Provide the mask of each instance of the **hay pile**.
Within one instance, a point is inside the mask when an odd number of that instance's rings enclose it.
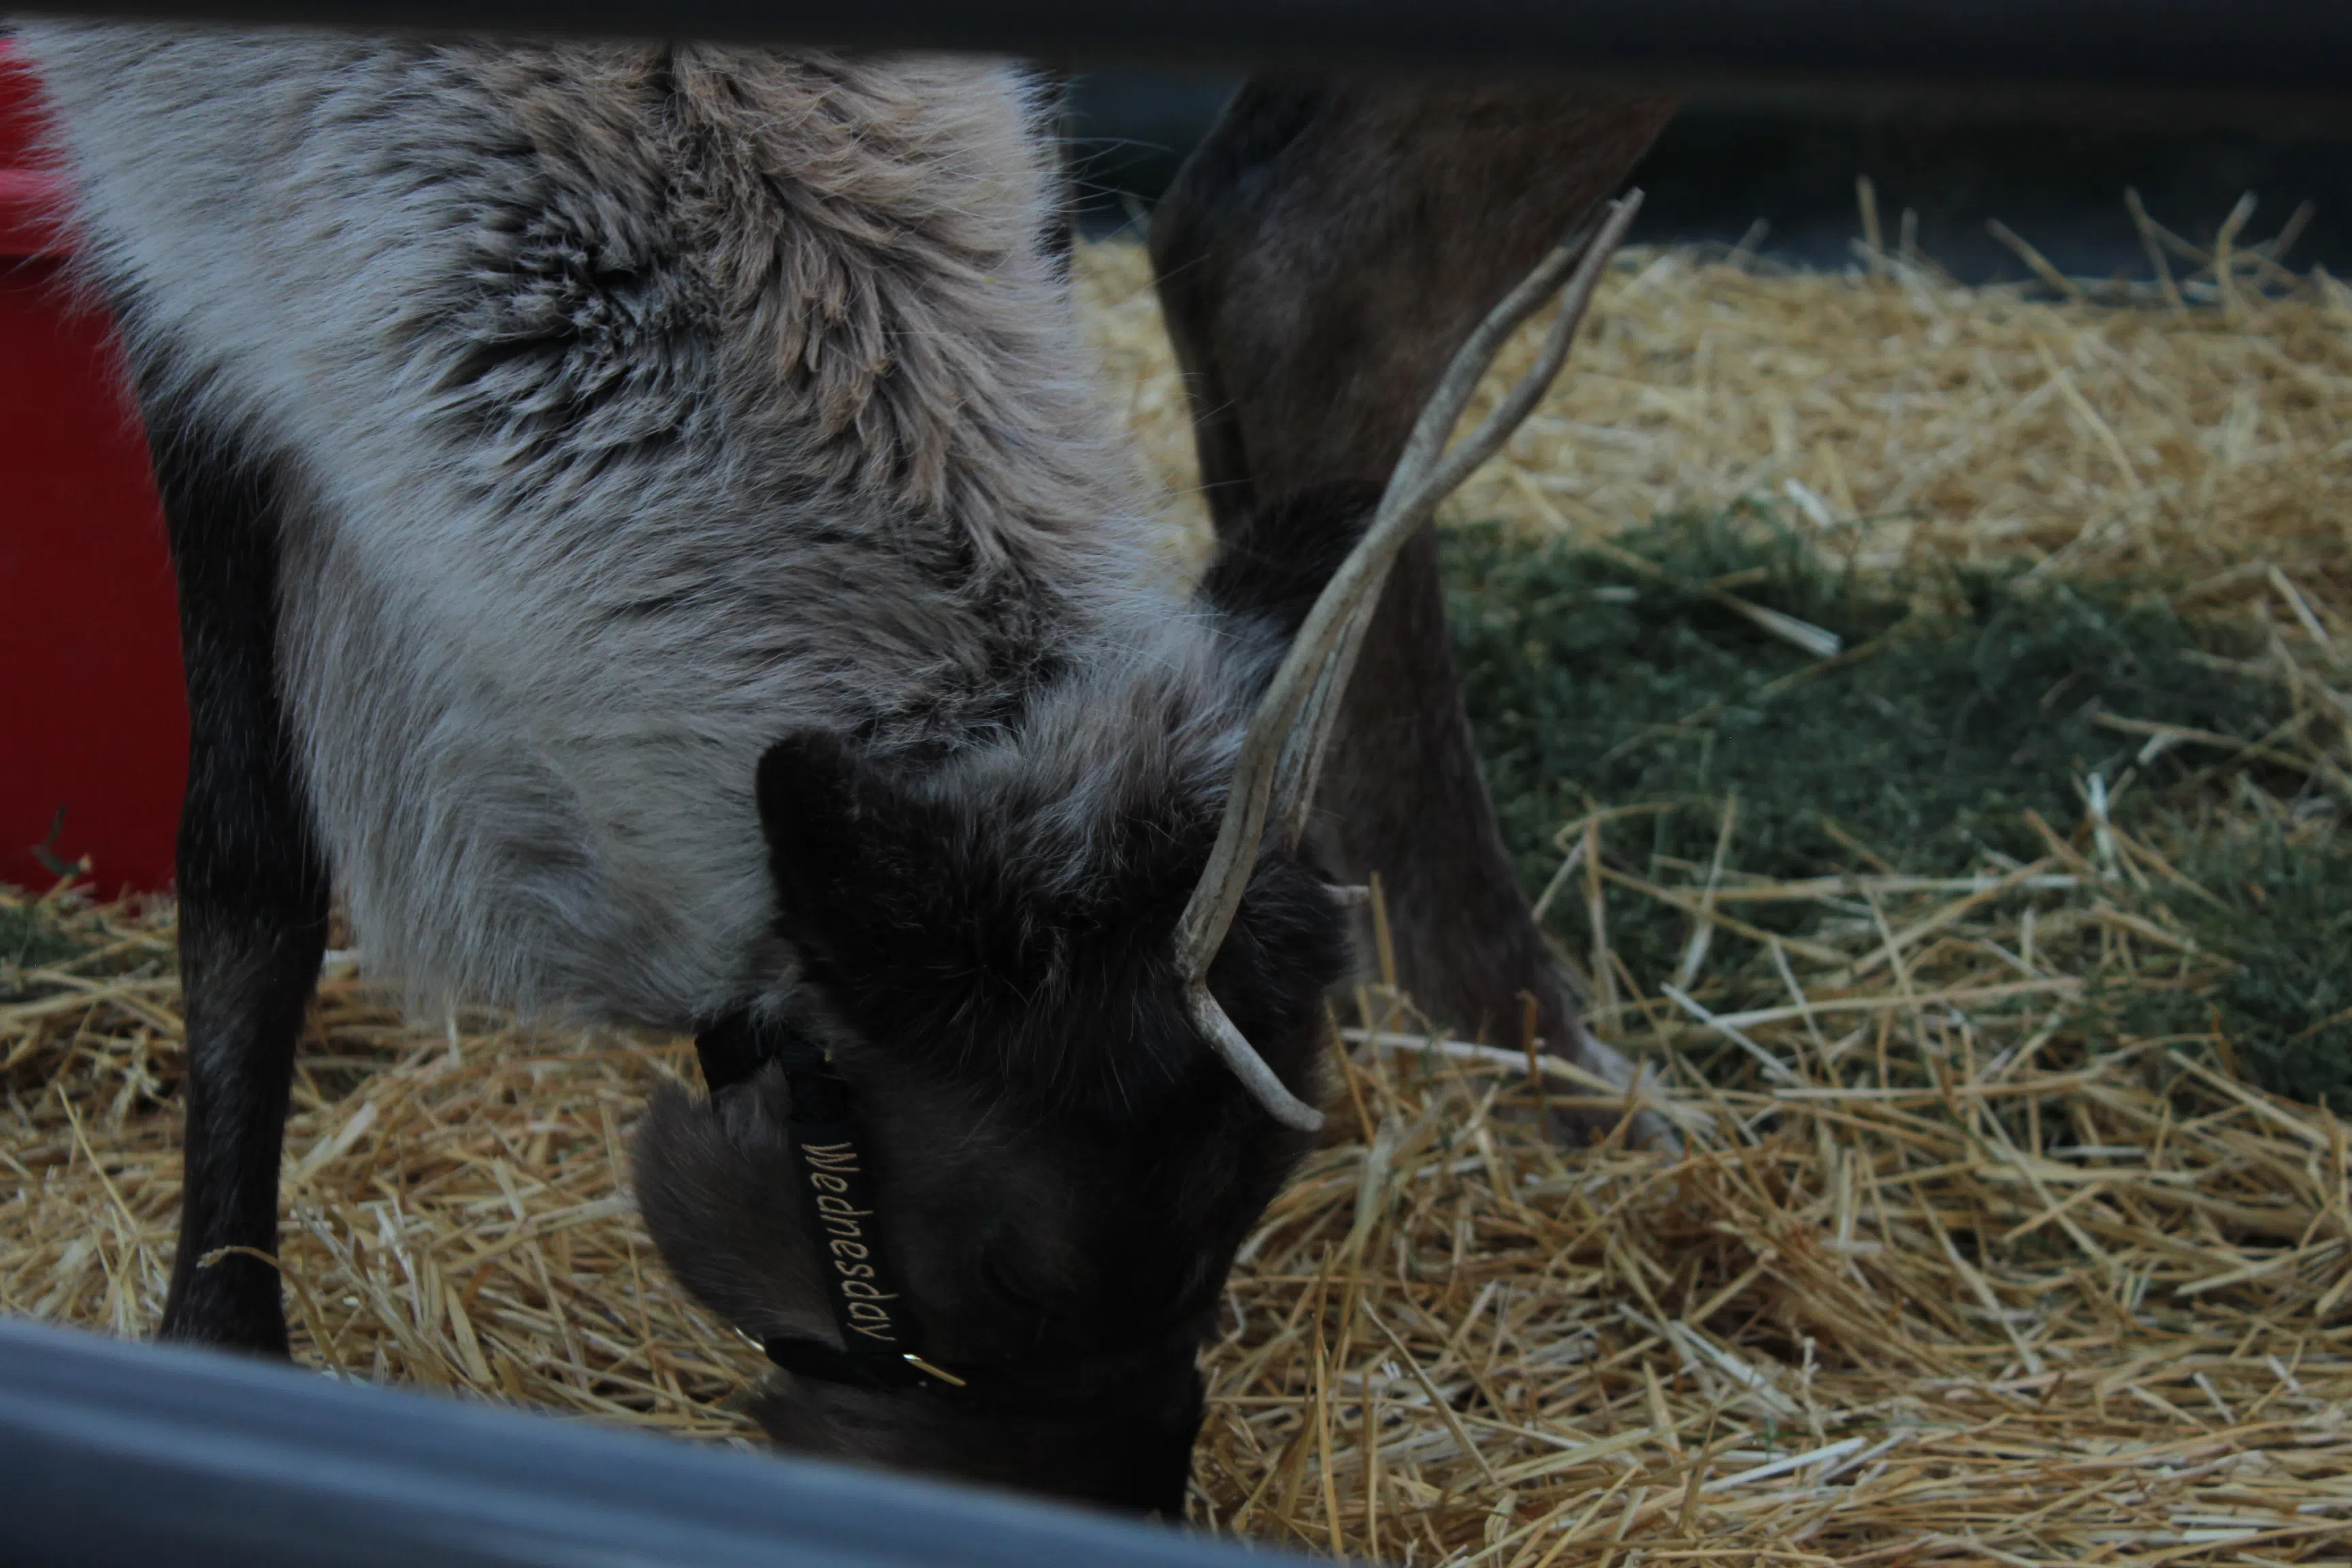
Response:
[[[1504,518],[1530,531],[1606,536],[1663,514],[1711,514],[1760,498],[1871,566],[1893,566],[1915,552],[1951,558],[2054,557],[2053,570],[2227,564],[2259,548],[2297,583],[2310,575],[2352,589],[2352,288],[2318,272],[2285,286],[2266,246],[2231,252],[2227,293],[2184,259],[2174,289],[2217,303],[2116,310],[2078,297],[2035,299],[2039,286],[1960,287],[1920,261],[1881,252],[1865,276],[1785,272],[1740,257],[1675,248],[1622,252],[1602,285],[1567,374],[1498,461],[1472,479],[1453,509],[1461,517]],[[1176,516],[1197,518],[1181,384],[1163,342],[1140,247],[1091,247],[1082,275],[1107,358],[1156,477],[1180,498]],[[1501,363],[1515,377],[1533,353],[1530,332]]]
[[[1278,1203],[1240,1277],[1201,1475],[1215,1517],[1234,1529],[1369,1556],[1516,1564],[1702,1559],[1736,1562],[2340,1562],[2352,1534],[2352,1327],[2340,1326],[2352,1259],[2345,1127],[2331,1116],[2263,1097],[2209,1063],[2212,1039],[2147,1040],[2095,1056],[2059,1008],[2084,983],[2050,955],[2030,978],[1988,952],[2002,932],[1988,909],[2027,887],[1921,889],[1911,878],[1862,879],[1841,890],[1905,909],[1933,943],[1891,931],[1889,970],[1874,986],[1797,985],[1787,1006],[1711,1019],[1704,1031],[1737,1045],[1701,1070],[1670,1047],[1667,1104],[1695,1145],[1679,1162],[1606,1150],[1566,1160],[1529,1131],[1538,1092],[1516,1052],[1441,1041],[1382,1018],[1350,1032],[1347,1144],[1324,1151]],[[1552,1072],[1544,1100],[1579,1091]]]
[[[2151,1040],[2093,1058],[2056,1008],[2085,984],[2075,960],[2159,943],[2127,927],[2046,920],[2026,969],[1990,950],[2021,945],[2012,910],[2067,875],[2041,867],[2004,887],[1961,889],[1867,877],[1812,896],[1864,898],[1895,915],[1873,984],[1799,989],[1785,1007],[1678,1028],[1657,1008],[1666,1103],[1695,1145],[1679,1161],[1611,1147],[1567,1159],[1537,1131],[1536,1110],[1592,1092],[1562,1071],[1536,1087],[1518,1052],[1430,1039],[1370,991],[1339,1070],[1335,1136],[1277,1203],[1236,1274],[1200,1467],[1200,1517],[1242,1533],[1401,1561],[1516,1563],[1696,1557],[1730,1562],[2156,1562],[2211,1551],[2246,1562],[2337,1561],[2352,1531],[2352,1170],[2341,1121],[2245,1089],[2201,1039]],[[686,1044],[526,1034],[485,1019],[404,1026],[348,975],[328,984],[289,1130],[287,1262],[299,1357],[358,1377],[450,1388],[704,1437],[747,1435],[727,1405],[762,1364],[682,1298],[654,1261],[617,1182],[624,1129],[657,1076],[692,1073]],[[12,975],[0,1020],[12,1122],[0,1160],[19,1187],[0,1207],[0,1308],[138,1334],[158,1310],[178,1188],[174,1117],[156,1098],[177,1042],[165,912],[101,910],[66,917],[91,952]],[[1684,1051],[1730,1038],[1753,1072],[1693,1067]]]
[[[1554,1151],[1541,1112],[1595,1089],[1506,1049],[1437,1040],[1389,990],[1369,986],[1348,1013],[1330,1135],[1244,1250],[1213,1368],[1195,1516],[1222,1529],[1358,1556],[1487,1563],[2341,1562],[2352,1526],[2352,1155],[2340,1121],[2252,1089],[2219,1031],[2126,1038],[2115,996],[2212,982],[2171,862],[2086,805],[2029,863],[1937,879],[1883,865],[1795,884],[1741,875],[1738,861],[1640,869],[1601,851],[1617,816],[1565,825],[1554,898],[1581,907],[1601,1030],[1652,1057],[1687,1154]],[[2342,763],[2340,518],[2352,484],[2352,297],[2325,279],[2262,300],[2249,262],[2226,309],[2127,310],[1953,289],[1891,258],[1864,278],[1790,277],[1668,252],[1616,272],[1574,379],[1463,508],[1535,530],[1613,531],[1663,510],[1769,495],[1848,552],[2036,552],[2078,572],[2193,547],[2216,574],[2215,599],[2265,615],[2287,679],[2329,720],[2294,742]],[[686,1043],[514,1028],[491,1016],[405,1023],[347,969],[326,982],[288,1128],[286,1268],[299,1358],[359,1377],[446,1387],[702,1437],[745,1436],[728,1402],[762,1365],[672,1287],[627,1208],[621,1149],[653,1082],[695,1073]],[[140,1333],[160,1304],[179,1181],[171,1100],[180,1035],[167,911],[0,894],[0,1310]],[[1096,319],[1181,522],[1190,511],[1181,404],[1134,251],[1097,247],[1081,258]],[[1802,943],[1763,944],[1783,994],[1732,1011],[1708,985],[1768,901],[1817,901],[1835,914]],[[1663,903],[1691,932],[1672,982],[1631,972],[1611,947],[1611,921]]]
[[[283,1259],[298,1359],[373,1380],[470,1391],[700,1436],[754,1433],[721,1406],[765,1363],[730,1332],[692,1308],[662,1269],[625,1192],[627,1129],[663,1075],[695,1077],[691,1042],[520,1030],[487,1016],[415,1024],[333,959],[297,1069],[285,1148]],[[168,1279],[180,1187],[177,1109],[157,1096],[178,1079],[181,1030],[168,906],[65,910],[51,925],[82,950],[77,958],[0,973],[0,1064],[10,1094],[0,1164],[18,1187],[0,1206],[0,1310],[139,1336],[152,1331]],[[0,918],[26,907],[0,890]]]

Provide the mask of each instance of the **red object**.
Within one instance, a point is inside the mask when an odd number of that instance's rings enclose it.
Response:
[[[174,588],[146,442],[129,397],[110,319],[68,293],[65,244],[57,226],[62,179],[29,166],[41,117],[37,82],[19,55],[0,41],[0,881],[43,889],[58,880],[57,868],[87,858],[99,893],[160,889],[169,883],[188,742]]]

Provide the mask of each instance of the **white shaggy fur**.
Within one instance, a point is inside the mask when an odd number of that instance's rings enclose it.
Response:
[[[803,726],[856,731],[985,793],[1049,778],[1062,803],[1024,830],[1043,858],[1076,864],[1101,813],[1144,773],[1213,783],[1232,742],[1239,649],[1186,605],[1145,550],[1124,455],[1097,419],[1066,288],[1042,247],[1051,175],[1023,79],[1000,64],[607,43],[519,45],[34,24],[22,35],[55,101],[94,279],[121,311],[156,406],[265,458],[292,483],[283,530],[279,664],[316,823],[371,961],[418,989],[534,1009],[559,1005],[678,1029],[780,979],[789,960],[766,935],[773,900],[751,789],[763,748]]]

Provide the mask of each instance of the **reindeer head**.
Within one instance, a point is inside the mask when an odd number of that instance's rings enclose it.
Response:
[[[1464,346],[1386,491],[1307,497],[1268,540],[1360,539],[1316,599],[1269,680],[1244,627],[1194,669],[1163,649],[1133,650],[1130,668],[1083,673],[1060,684],[1004,742],[918,769],[815,732],[782,741],[762,761],[757,782],[782,928],[799,971],[772,1007],[728,1022],[731,1066],[705,1034],[712,1097],[658,1096],[637,1144],[638,1198],[656,1244],[687,1288],[793,1374],[757,1412],[777,1442],[802,1450],[1003,1483],[1118,1507],[1180,1513],[1202,1405],[1196,1363],[1233,1257],[1321,1121],[1311,1106],[1326,989],[1341,973],[1345,942],[1337,901],[1300,849],[1306,813],[1339,691],[1394,554],[1443,496],[1515,427],[1557,370],[1601,267],[1633,213],[1617,207],[1594,243],[1565,245]],[[1444,444],[1486,363],[1573,266],[1577,278],[1540,363],[1479,430],[1452,452]],[[1212,571],[1200,613],[1296,626],[1297,584],[1325,571],[1252,575],[1228,559]]]
[[[965,1380],[965,1389],[919,1372],[900,1386],[802,1374],[760,1411],[773,1436],[793,1447],[1026,1486],[1125,1507],[1179,1509],[1201,1397],[1192,1362],[1234,1249],[1306,1144],[1304,1133],[1273,1120],[1204,1045],[1188,1011],[1171,936],[1215,835],[1214,800],[1167,750],[1085,759],[1036,736],[949,769],[900,770],[814,733],[782,742],[762,761],[759,784],[783,927],[802,966],[788,1016],[761,1026],[830,1062],[856,1120],[857,1179],[827,1194],[847,1223],[826,1234],[801,1195],[814,1173],[795,1157],[789,1118],[814,1081],[772,1061],[700,1106],[673,1093],[656,1102],[640,1140],[637,1186],[647,1222],[675,1272],[706,1304],[767,1344],[850,1342],[829,1303],[835,1242],[847,1242],[853,1266],[886,1247],[888,1307],[919,1327],[922,1360]],[[1325,990],[1340,971],[1344,940],[1327,889],[1295,857],[1265,858],[1209,984],[1284,1081],[1311,1094]]]

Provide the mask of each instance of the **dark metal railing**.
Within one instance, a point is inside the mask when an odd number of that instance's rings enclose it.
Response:
[[[2336,95],[2352,89],[2352,6],[2342,0],[42,0],[41,11],[438,28],[549,30],[991,49],[1068,60],[1174,63],[1288,58],[1431,66],[1449,63],[1566,68],[1588,74],[1697,81],[1875,81]]]
[[[26,1568],[474,1568],[790,1564],[794,1568],[1251,1568],[1297,1560],[1118,1519],[835,1466],[662,1439],[453,1399],[398,1392],[230,1356],[131,1343],[21,1321],[0,1321],[0,1563]]]

